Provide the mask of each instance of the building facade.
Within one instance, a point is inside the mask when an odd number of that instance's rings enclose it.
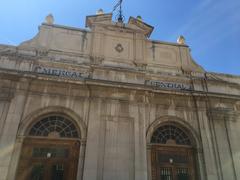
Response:
[[[189,48],[185,43],[183,37],[179,38],[177,43],[149,40],[153,27],[138,18],[130,17],[128,23],[112,22],[112,14],[100,14],[86,17],[86,25],[89,29],[81,29],[63,26],[54,24],[52,16],[48,16],[45,22],[39,28],[39,33],[32,39],[17,46],[0,45],[0,180],[9,180],[114,180],[240,180],[240,77],[207,72],[192,59]]]

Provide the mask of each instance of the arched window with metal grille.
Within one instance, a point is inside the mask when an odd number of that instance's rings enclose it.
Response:
[[[29,133],[30,136],[40,136],[47,137],[51,136],[53,137],[72,138],[79,138],[79,134],[77,129],[75,125],[67,118],[62,116],[53,116],[53,115],[44,118],[34,124],[30,130]]]
[[[163,124],[155,129],[151,137],[150,145],[151,149],[151,168],[152,180],[162,179],[173,180],[185,179],[187,180],[192,179],[196,179],[195,172],[194,141],[189,137],[193,137],[185,129],[175,125],[175,123],[170,123],[168,124]]]
[[[186,145],[190,145],[192,144],[191,141],[185,132],[181,129],[173,125],[163,125],[156,129],[153,134],[151,139],[151,143],[164,144],[169,144]]]

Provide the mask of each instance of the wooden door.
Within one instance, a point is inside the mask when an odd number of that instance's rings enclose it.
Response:
[[[79,153],[79,147],[80,143],[75,140],[58,140],[42,138],[28,138],[24,140],[24,141],[20,158],[16,179],[21,180],[72,180],[76,179]]]
[[[193,149],[188,147],[171,147],[165,146],[155,145],[152,147],[151,154],[152,176],[152,180],[195,180],[195,175],[194,158]]]

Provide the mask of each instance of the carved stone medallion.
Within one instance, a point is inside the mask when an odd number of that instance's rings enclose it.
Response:
[[[120,43],[116,45],[115,50],[120,53],[123,52],[124,49],[122,45]]]

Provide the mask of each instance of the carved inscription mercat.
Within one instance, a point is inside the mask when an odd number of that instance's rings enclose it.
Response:
[[[78,79],[87,78],[89,77],[89,73],[88,72],[84,72],[72,71],[62,69],[52,68],[40,66],[37,66],[34,68],[34,72],[41,74],[49,75],[53,76],[64,77]]]

